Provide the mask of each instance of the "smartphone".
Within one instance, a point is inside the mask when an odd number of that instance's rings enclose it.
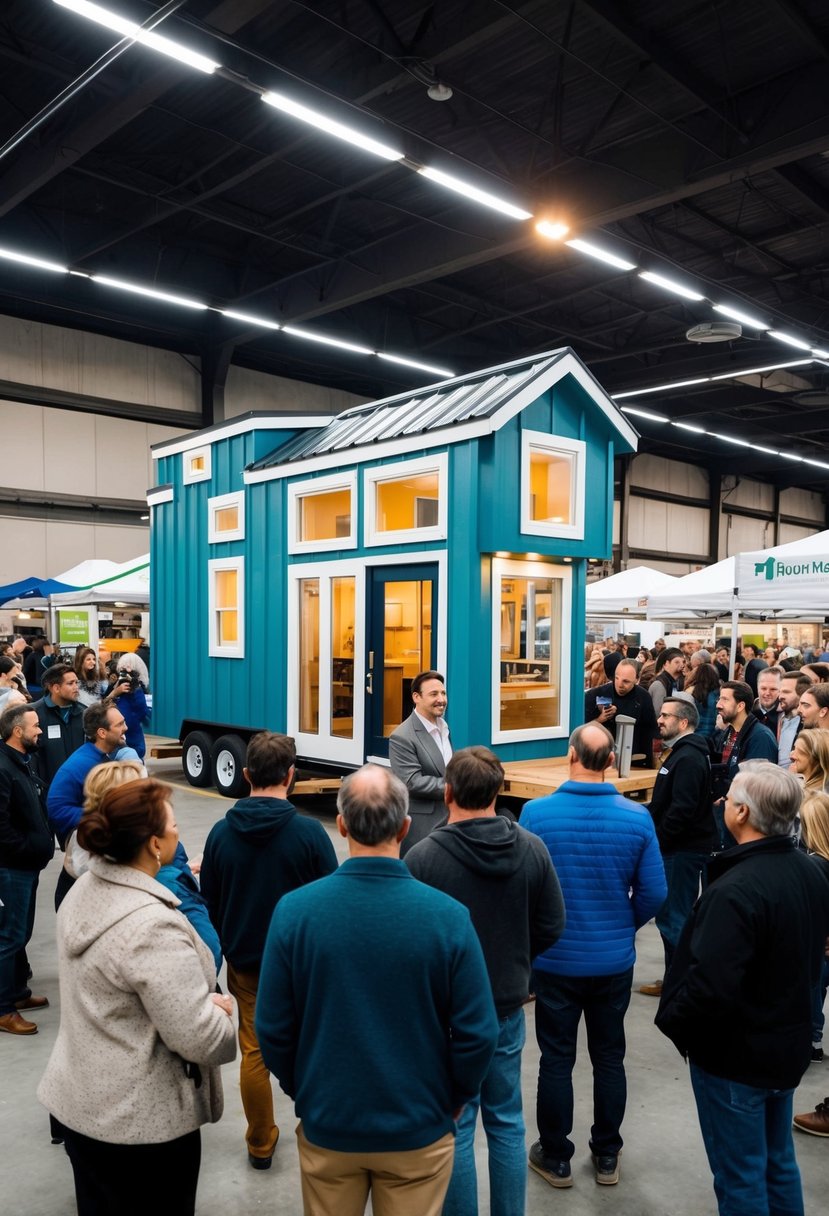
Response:
[[[600,696],[596,698],[596,704],[599,709],[603,709],[612,705],[612,698],[605,696]]]

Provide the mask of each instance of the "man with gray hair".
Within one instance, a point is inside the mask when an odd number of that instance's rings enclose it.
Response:
[[[275,910],[265,947],[256,1008],[256,1031],[265,1063],[294,1102],[301,1123],[297,1135],[305,1216],[349,1216],[363,1212],[370,1193],[374,1212],[406,1216],[439,1216],[453,1168],[455,1122],[465,1104],[476,1097],[496,1046],[498,1023],[481,948],[467,909],[447,895],[415,880],[398,855],[409,825],[407,789],[385,766],[367,765],[344,779],[338,797],[337,830],[348,840],[349,857],[333,875],[284,896]]]
[[[829,925],[829,885],[818,868],[797,847],[792,834],[803,791],[796,777],[766,760],[742,762],[725,799],[725,824],[737,843],[708,863],[708,884],[685,925],[666,979],[655,1023],[689,1061],[701,1129],[721,1214],[752,1216],[761,1213],[802,1214],[804,1210],[801,1184],[791,1134],[793,1094],[811,1059],[811,993],[817,982]]]

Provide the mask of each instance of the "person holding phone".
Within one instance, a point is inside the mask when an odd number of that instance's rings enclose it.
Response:
[[[597,721],[608,729],[615,740],[615,720],[618,714],[629,716],[635,719],[633,746],[634,763],[643,767],[651,767],[653,763],[653,741],[658,735],[656,717],[652,700],[648,693],[639,687],[637,664],[631,660],[623,659],[617,664],[612,681],[585,692],[585,722]]]

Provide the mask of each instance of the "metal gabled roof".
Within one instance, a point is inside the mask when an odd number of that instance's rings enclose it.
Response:
[[[250,466],[248,471],[255,471],[367,445],[452,427],[461,423],[490,417],[558,361],[568,351],[560,350],[436,385],[429,385],[419,392],[401,395],[349,409],[336,417],[329,425],[300,435]]]

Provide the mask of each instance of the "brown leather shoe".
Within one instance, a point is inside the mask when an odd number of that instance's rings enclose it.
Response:
[[[18,1011],[22,1010],[39,1009],[49,1007],[49,1001],[47,997],[43,996],[36,996],[32,995],[21,1001],[15,1002],[15,1007]]]
[[[661,980],[652,983],[643,985],[638,988],[639,993],[647,996],[660,997],[662,992],[663,985]]]
[[[38,1033],[38,1029],[37,1025],[24,1019],[17,1011],[0,1016],[0,1031],[18,1035],[29,1035]]]
[[[829,1099],[826,1099],[815,1108],[814,1112],[802,1114],[796,1114],[793,1119],[794,1128],[809,1134],[822,1137],[829,1137]]]

